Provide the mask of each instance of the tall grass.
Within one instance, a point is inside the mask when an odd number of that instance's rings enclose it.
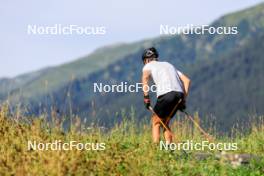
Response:
[[[151,131],[150,124],[137,124],[134,119],[130,120],[125,120],[121,123],[117,124],[110,130],[105,131],[101,128],[97,127],[85,128],[79,118],[74,118],[72,126],[69,131],[65,132],[62,126],[62,122],[54,115],[51,123],[46,120],[43,116],[36,118],[21,117],[18,120],[15,115],[9,115],[7,106],[3,106],[0,113],[0,175],[222,175],[262,175],[264,172],[264,159],[254,161],[247,165],[242,165],[235,168],[231,165],[225,162],[209,158],[205,160],[198,160],[191,156],[196,152],[191,152],[189,157],[184,156],[181,151],[169,151],[159,150],[159,147],[151,142]],[[264,124],[256,124],[252,123],[252,131],[248,134],[230,138],[226,136],[218,137],[215,141],[230,141],[237,142],[239,147],[237,153],[249,153],[264,157]],[[91,142],[96,143],[100,142],[105,143],[107,149],[100,151],[77,150],[75,149],[66,151],[62,150],[53,151],[51,150],[28,150],[28,140],[34,141],[34,140],[45,143],[60,140],[63,142],[68,142],[72,140],[84,143]],[[176,136],[178,140],[182,140],[191,139],[195,141],[203,140],[203,137],[191,123],[185,119],[175,121],[172,125]],[[198,114],[194,117],[198,122]],[[209,132],[214,133],[214,129]]]

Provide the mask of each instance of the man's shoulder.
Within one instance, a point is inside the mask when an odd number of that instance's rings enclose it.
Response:
[[[153,67],[152,66],[151,62],[146,64],[145,64],[142,70],[142,71],[149,70]]]
[[[163,64],[167,64],[172,65],[170,62],[166,61],[157,61],[157,63]]]
[[[172,64],[166,61],[154,61],[150,62],[145,65],[144,64],[143,71],[146,70],[151,70],[152,68],[159,67],[157,68],[164,67],[174,67]]]
[[[170,67],[174,67],[174,65],[169,62],[165,61],[161,62],[162,64]]]

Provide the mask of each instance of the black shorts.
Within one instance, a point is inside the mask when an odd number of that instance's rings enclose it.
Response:
[[[158,97],[157,102],[154,108],[154,111],[160,118],[165,119],[172,113],[171,117],[169,118],[172,118],[175,114],[177,112],[178,108],[175,109],[175,107],[180,100],[184,98],[184,94],[181,92],[172,91]],[[174,111],[174,112],[171,111],[175,110]]]

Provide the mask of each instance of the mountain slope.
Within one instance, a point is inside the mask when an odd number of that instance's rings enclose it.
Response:
[[[37,78],[29,82],[26,79],[21,81],[25,83],[18,86],[13,79],[9,80],[10,84],[7,90],[6,86],[2,85],[7,83],[0,80],[0,94],[3,100],[8,92],[12,94],[9,98],[10,100],[18,102],[20,98],[28,98],[45,95],[49,92],[53,92],[57,90],[61,87],[70,83],[74,79],[79,79],[85,77],[90,74],[104,68],[109,65],[125,58],[124,57],[134,53],[146,47],[153,45],[157,46],[161,52],[161,57],[170,59],[176,57],[178,64],[182,65],[184,63],[192,62],[196,60],[217,58],[224,53],[230,52],[233,48],[240,47],[249,38],[264,29],[264,3],[260,4],[260,5],[238,12],[227,15],[212,23],[212,26],[237,26],[239,30],[239,35],[189,35],[161,37],[145,41],[142,41],[130,44],[122,44],[115,46],[105,47],[94,51],[91,55],[81,58],[76,61],[61,65],[61,66],[50,68],[48,72],[46,72]],[[31,73],[26,75],[31,78]],[[3,90],[1,87],[6,87]]]
[[[27,85],[28,84],[30,84],[30,82],[33,82],[42,76],[49,72],[50,68],[46,68],[38,71],[26,74],[21,75],[14,78],[4,78],[0,79],[0,100],[7,96],[8,94],[12,93],[12,91],[20,88]]]
[[[45,71],[35,72],[22,75],[24,76],[19,76],[12,79],[0,79],[0,96],[9,93],[13,94],[9,98],[12,100],[16,100],[18,101],[20,97],[24,98],[28,98],[36,96],[44,95],[48,92],[56,90],[60,87],[68,83],[75,78],[81,78],[97,70],[102,69],[111,63],[121,59],[124,55],[135,52],[139,48],[136,43],[133,44],[123,44],[110,46],[101,48],[95,51],[91,54],[85,57],[79,59],[73,62],[67,63],[57,67],[52,67],[48,69],[44,69]]]
[[[263,91],[264,83],[264,68],[263,70],[264,62],[263,52],[264,50],[264,32],[249,41],[242,47],[235,50],[229,55],[212,62],[206,63],[201,63],[192,68],[191,76],[193,81],[193,87],[191,90],[189,105],[193,111],[197,110],[204,115],[214,115],[217,119],[219,129],[222,127],[229,128],[237,122],[247,122],[251,117],[264,114],[264,89]]]

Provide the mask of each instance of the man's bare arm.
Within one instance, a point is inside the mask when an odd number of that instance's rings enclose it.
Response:
[[[188,96],[190,84],[191,84],[191,81],[186,75],[182,74],[179,76],[181,80],[182,81],[184,86],[184,90],[185,98]]]
[[[151,74],[150,71],[143,71],[142,78],[142,83],[144,96],[146,96],[150,93],[148,93],[148,89],[146,89],[148,86],[148,84],[150,77]]]

